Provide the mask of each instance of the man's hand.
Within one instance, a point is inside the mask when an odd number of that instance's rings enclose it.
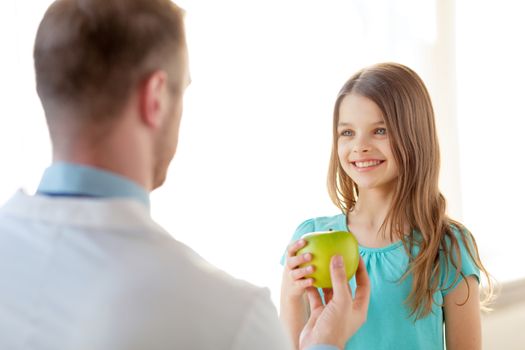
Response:
[[[353,299],[346,275],[342,256],[333,256],[331,260],[330,272],[333,287],[333,291],[326,300],[327,304],[323,305],[319,292],[314,287],[309,287],[307,291],[310,307],[310,317],[303,330],[300,337],[300,349],[306,349],[310,346],[318,344],[325,344],[334,345],[342,349],[348,340],[362,325],[366,320],[370,295],[370,283],[364,262],[360,259],[356,275],[357,288]]]

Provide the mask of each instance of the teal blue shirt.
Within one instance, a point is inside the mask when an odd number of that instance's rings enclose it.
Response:
[[[388,246],[381,248],[375,248],[359,247],[360,254],[364,261],[370,278],[371,292],[367,321],[346,344],[345,350],[395,349],[410,350],[444,350],[443,321],[443,304],[444,296],[453,289],[459,281],[454,282],[456,270],[452,267],[448,274],[443,273],[441,277],[441,285],[449,289],[439,291],[434,294],[435,302],[432,307],[432,312],[424,318],[416,321],[410,317],[410,311],[405,302],[412,287],[412,276],[408,275],[406,279],[400,282],[400,278],[406,270],[408,265],[408,256],[401,240]],[[321,217],[308,220],[300,224],[293,236],[292,241],[299,239],[303,234],[316,231],[348,231],[346,223],[346,216],[342,214],[330,217]],[[479,279],[479,270],[468,254],[462,240],[458,239],[461,253],[462,271],[465,276],[474,275]],[[355,277],[350,280],[351,290],[355,291]],[[456,230],[455,235],[459,238],[460,232]],[[448,263],[442,258],[442,264]]]
[[[87,197],[112,198],[129,198],[134,199],[142,203],[149,209],[150,206],[149,195],[147,191],[136,183],[126,178],[115,173],[92,167],[77,164],[61,162],[56,162],[46,169],[36,192],[45,195],[58,196]]]

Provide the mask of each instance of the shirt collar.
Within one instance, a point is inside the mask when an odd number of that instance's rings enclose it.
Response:
[[[44,173],[37,191],[37,193],[54,196],[100,197],[103,198],[131,198],[139,201],[145,205],[149,210],[150,206],[149,194],[146,190],[134,182],[118,174],[89,166],[62,162],[58,162],[52,164]]]

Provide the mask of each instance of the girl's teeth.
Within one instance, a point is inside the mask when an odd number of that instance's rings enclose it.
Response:
[[[380,161],[369,161],[365,162],[357,162],[355,163],[357,167],[361,168],[373,166],[380,164]]]

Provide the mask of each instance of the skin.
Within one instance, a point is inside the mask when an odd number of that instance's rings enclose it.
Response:
[[[119,116],[108,116],[107,120],[116,120],[111,125],[93,125],[79,122],[75,122],[75,118],[68,118],[70,111],[54,111],[54,118],[57,122],[53,127],[55,131],[53,139],[53,161],[64,161],[96,167],[116,173],[130,179],[149,191],[161,186],[165,180],[168,167],[176,151],[183,106],[183,94],[190,82],[187,55],[185,49],[181,59],[181,77],[178,83],[178,93],[173,93],[168,86],[168,74],[162,70],[153,71],[131,94]]]
[[[382,247],[394,243],[377,234],[391,206],[394,186],[398,176],[398,169],[390,145],[385,123],[380,109],[373,101],[360,95],[349,94],[340,102],[339,121],[337,128],[338,136],[338,153],[340,162],[344,170],[353,180],[359,188],[359,199],[354,210],[348,216],[348,228],[356,237],[359,243],[363,246],[374,248]],[[368,160],[379,161],[382,163],[372,167],[359,168],[355,162]]]
[[[331,344],[343,349],[346,342],[364,323],[367,315],[370,295],[370,284],[365,265],[361,258],[356,274],[357,289],[353,298],[345,273],[342,257],[332,257],[331,274],[333,289],[324,289],[326,305],[323,306],[319,292],[312,285],[313,280],[304,276],[309,273],[307,268],[296,268],[302,263],[309,260],[309,254],[295,255],[298,250],[305,246],[306,241],[298,240],[289,246],[287,252],[287,263],[283,275],[283,280],[281,296],[281,311],[280,318],[290,334],[295,349],[303,349],[308,343],[317,344],[311,340],[318,338],[319,343]],[[336,342],[330,341],[336,337],[340,340]],[[341,259],[339,263],[334,262],[336,258]],[[348,336],[340,337],[346,331]],[[332,323],[332,318],[340,320]],[[344,314],[353,316],[348,318]]]
[[[370,295],[370,283],[364,262],[360,259],[358,268],[356,272],[356,279],[357,287],[353,298],[346,277],[343,259],[341,256],[334,256],[331,260],[331,264],[330,268],[331,278],[334,283],[332,293],[325,295],[326,305],[323,305],[320,295],[316,289],[312,287],[307,288],[307,292],[310,308],[310,316],[303,330],[300,335],[300,344],[316,342],[328,344],[334,339],[339,339],[337,343],[331,343],[343,350],[346,340],[357,331],[366,320],[367,313]],[[339,336],[345,333],[351,335],[345,338]],[[339,323],[332,323],[333,319],[340,319]],[[351,318],[344,316],[349,314],[353,316]],[[329,324],[332,327],[324,327]]]
[[[471,350],[479,350],[482,348],[481,343],[481,321],[480,306],[479,287],[477,279],[473,276],[466,276],[470,290],[468,290],[466,281],[462,280],[456,287],[456,288],[446,295],[444,299],[444,311],[446,342],[446,348],[449,350],[458,350],[462,349]]]
[[[338,150],[339,160],[344,170],[359,187],[359,199],[354,210],[348,216],[348,228],[356,237],[360,245],[373,248],[388,246],[393,242],[379,234],[381,226],[392,204],[393,191],[398,175],[398,169],[392,153],[384,120],[380,109],[372,100],[359,95],[351,94],[344,97],[340,105],[338,127]],[[444,305],[447,349],[481,349],[480,305],[477,281],[471,276],[467,277],[470,288],[470,297],[464,305],[467,294],[467,288],[464,279],[445,298]],[[295,256],[295,253],[305,244],[300,240],[291,244],[288,249],[287,260],[282,277],[281,300],[281,318],[293,340],[299,339],[300,330],[307,321],[309,308],[306,293],[314,281],[305,277],[309,274],[308,267],[298,268],[311,259],[308,255]],[[378,161],[381,163],[368,168],[356,166],[358,161]]]
[[[302,239],[290,244],[287,250],[287,255],[285,267],[283,271],[281,286],[280,311],[280,319],[287,329],[295,349],[298,348],[301,330],[306,325],[309,315],[309,307],[306,292],[307,288],[312,286],[313,282],[312,278],[304,278],[310,273],[307,267],[299,268],[300,265],[311,260],[311,254],[308,253],[297,256],[295,255],[298,250],[305,246],[306,242]],[[309,268],[313,271],[313,266],[309,264]]]
[[[340,107],[338,131],[338,150],[339,158],[344,170],[356,181],[360,190],[360,199],[356,208],[349,217],[352,224],[348,227],[354,234],[360,244],[371,247],[384,246],[391,243],[380,237],[377,233],[389,209],[392,198],[392,189],[397,177],[397,170],[390,147],[384,123],[380,110],[372,101],[358,95],[348,95],[342,101]],[[299,269],[300,264],[309,262],[311,258],[308,253],[295,257],[295,253],[305,244],[301,239],[288,247],[287,254],[287,260],[282,277],[280,306],[280,319],[285,325],[295,345],[299,339],[300,331],[307,321],[309,306],[305,291],[312,285],[313,279],[304,277],[310,273],[308,269],[314,266],[308,265]],[[353,162],[363,160],[379,160],[383,162],[372,170],[358,169]]]
[[[351,94],[343,99],[340,109],[340,119],[338,129],[340,136],[338,144],[340,161],[346,173],[357,183],[360,193],[360,197],[355,210],[349,216],[348,228],[355,234],[360,244],[371,247],[382,247],[393,243],[377,235],[380,227],[385,218],[391,203],[393,188],[398,173],[388,139],[388,132],[385,128],[381,111],[373,101],[361,96]],[[470,294],[467,303],[462,305],[467,298],[467,285],[465,281],[461,281],[455,289],[445,296],[444,305],[447,349],[481,349],[481,331],[479,289],[478,284],[474,277],[468,276]],[[355,165],[355,161],[360,159],[376,159],[385,161],[372,171],[360,171]]]

